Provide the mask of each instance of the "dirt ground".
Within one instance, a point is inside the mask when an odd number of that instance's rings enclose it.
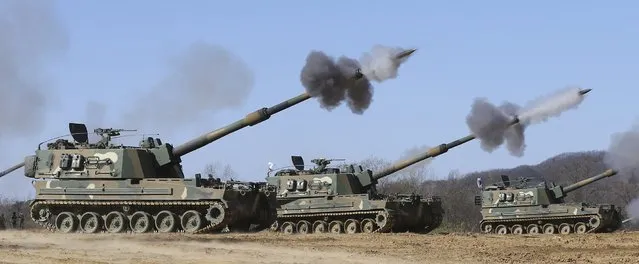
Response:
[[[0,231],[0,263],[182,263],[362,263],[584,263],[639,263],[639,232],[633,232],[609,234],[513,236],[466,234],[446,234],[420,235],[416,234],[300,235],[287,235],[265,232],[254,234],[225,234],[203,235],[169,234],[120,235],[106,234],[61,234],[44,231]]]

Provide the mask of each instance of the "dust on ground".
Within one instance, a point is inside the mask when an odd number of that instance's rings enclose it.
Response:
[[[330,234],[288,235],[265,232],[246,234],[187,235],[182,233],[166,234],[64,234],[41,231],[0,231],[0,263],[203,263],[432,263],[639,263],[639,232],[621,232],[609,234],[533,235],[513,236],[470,234],[380,234],[334,235]]]

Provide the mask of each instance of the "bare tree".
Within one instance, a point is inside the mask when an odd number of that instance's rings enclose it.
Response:
[[[219,178],[226,181],[226,180],[237,179],[237,173],[233,170],[231,166],[227,164],[223,165],[219,162],[214,162],[206,165],[205,169],[203,171],[205,175],[212,175],[214,179],[215,178]]]

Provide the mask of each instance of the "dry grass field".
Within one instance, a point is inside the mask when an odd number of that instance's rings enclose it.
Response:
[[[310,235],[286,235],[264,232],[253,234],[224,234],[202,235],[170,234],[119,235],[107,234],[88,235],[84,234],[61,234],[44,231],[0,231],[0,263],[87,263],[306,263],[524,263],[639,263],[639,232],[624,232],[611,234],[512,236],[483,235],[475,234],[440,234],[428,235],[406,234]]]

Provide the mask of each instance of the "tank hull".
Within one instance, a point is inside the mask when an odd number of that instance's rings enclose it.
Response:
[[[426,199],[413,195],[397,195],[393,197],[380,197],[376,199],[369,199],[368,195],[337,195],[330,198],[312,198],[282,199],[278,200],[277,220],[271,227],[272,231],[290,234],[295,233],[345,233],[349,234],[360,233],[414,232],[419,233],[427,233],[441,224],[443,212],[440,197],[430,197]]]
[[[485,233],[510,234],[534,234],[541,233],[546,234],[595,233],[604,233],[613,232],[621,227],[621,215],[618,208],[613,205],[604,204],[598,205],[593,205],[573,203],[565,203],[561,204],[552,204],[545,207],[540,206],[500,208],[482,209],[483,218],[480,223],[480,229]]]
[[[252,225],[267,228],[275,217],[269,210],[269,200],[258,184],[234,182],[203,183],[194,179],[168,179],[116,180],[106,181],[84,180],[51,180],[34,182],[36,197],[30,204],[33,221],[53,231],[69,233],[74,232],[92,233],[103,232],[117,233],[128,232],[141,233],[157,231],[162,233],[173,232],[203,233],[220,231],[226,227],[236,230],[248,230]]]

